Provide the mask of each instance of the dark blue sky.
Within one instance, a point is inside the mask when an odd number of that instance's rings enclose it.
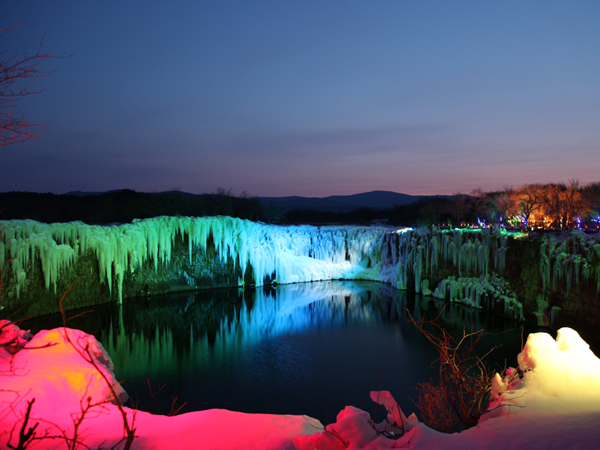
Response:
[[[413,194],[448,194],[480,187],[487,191],[534,182],[564,182],[577,177],[582,184],[600,180],[600,1],[299,1],[197,1],[48,1],[8,0],[0,5],[0,28],[24,23],[23,27],[1,34],[2,49],[10,54],[38,44],[44,34],[44,48],[69,59],[48,61],[45,67],[56,71],[42,81],[45,91],[20,102],[25,116],[33,121],[51,120],[40,139],[2,148],[0,191],[19,190],[62,193],[73,190],[96,191],[124,188],[152,192],[175,188],[194,193],[211,192],[220,187],[262,196],[321,196],[350,194],[380,189]]]

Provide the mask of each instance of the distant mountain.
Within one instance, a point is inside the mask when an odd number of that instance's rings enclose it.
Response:
[[[399,205],[405,205],[413,203],[420,199],[425,198],[430,196],[416,196],[388,191],[383,191],[378,190],[374,191],[344,196],[339,195],[320,198],[314,197],[302,197],[298,196],[278,197],[259,197],[259,200],[266,205],[275,205],[282,214],[292,210],[309,210],[322,212],[345,213],[361,208],[370,208],[378,210],[387,209]],[[71,191],[64,194],[78,197],[95,196],[123,192],[136,192],[125,189],[126,190],[114,190],[102,192],[93,192]],[[199,197],[208,194],[192,194],[184,192],[179,193],[185,196]],[[157,192],[156,194],[163,194],[163,192]]]
[[[388,191],[373,191],[369,192],[343,196],[331,196],[322,198],[293,196],[287,197],[260,197],[260,200],[267,205],[274,204],[280,208],[282,213],[292,210],[299,209],[340,213],[352,211],[364,207],[376,209],[382,209],[391,208],[397,205],[406,205],[417,201],[424,196],[415,196]]]
[[[61,195],[71,195],[80,197],[87,196],[103,195],[104,194],[113,193],[123,191],[119,189],[115,190],[112,190],[100,192],[90,192],[78,190],[74,191],[70,191],[63,194]]]

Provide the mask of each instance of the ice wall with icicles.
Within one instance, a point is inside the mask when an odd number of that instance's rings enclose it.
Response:
[[[255,285],[263,284],[267,276],[270,282],[289,283],[333,279],[365,279],[389,282],[395,256],[389,253],[386,236],[394,236],[393,230],[379,227],[354,227],[274,226],[228,217],[158,217],[125,224],[104,226],[84,224],[80,222],[45,224],[29,220],[2,221],[3,238],[0,242],[0,264],[10,258],[11,269],[21,287],[27,276],[27,269],[36,257],[40,259],[46,288],[55,290],[61,270],[76,262],[81,255],[91,249],[97,257],[101,281],[111,288],[115,279],[120,299],[124,277],[127,271],[134,272],[147,262],[156,268],[171,259],[172,248],[178,238],[187,242],[190,261],[195,247],[206,251],[209,239],[214,243],[216,259],[225,264],[230,257],[243,275],[250,266]]]
[[[551,235],[544,236],[540,251],[541,255],[540,270],[544,295],[549,288],[556,289],[559,282],[564,281],[566,285],[567,295],[572,288],[574,283],[577,287],[581,281],[586,282],[595,281],[597,294],[600,294],[600,243],[594,238],[578,230],[571,232],[567,237],[557,238]]]
[[[225,264],[232,261],[239,278],[233,284],[242,285],[249,271],[254,284],[303,282],[336,279],[361,279],[391,283],[399,289],[414,288],[416,292],[462,302],[479,308],[484,307],[479,299],[490,292],[490,275],[500,277],[504,269],[508,235],[504,231],[493,229],[474,230],[398,229],[386,227],[336,226],[276,226],[228,217],[158,217],[116,225],[87,225],[80,222],[45,224],[29,220],[0,221],[3,232],[0,242],[0,263],[9,260],[17,286],[17,296],[21,293],[31,265],[36,258],[40,260],[46,289],[56,290],[61,271],[73,264],[86,252],[93,252],[98,261],[99,279],[121,300],[124,280],[127,274],[149,266],[156,270],[171,260],[174,244],[186,243],[190,264],[196,251],[206,252],[209,245],[214,245],[215,261]],[[457,279],[438,281],[434,272],[441,263],[450,266]],[[520,319],[522,309],[516,300],[508,297],[501,300],[514,304],[509,314]],[[180,273],[182,283],[194,287],[194,280],[186,273]],[[459,289],[459,281],[467,278],[471,287]],[[432,291],[429,286],[433,282],[440,284]]]
[[[502,305],[503,315],[517,319],[523,319],[523,306],[501,276],[505,267],[509,235],[505,230],[493,228],[485,229],[428,229],[412,230],[401,235],[398,251],[399,256],[394,279],[398,289],[406,289],[414,282],[415,292],[482,309],[498,310],[496,304]],[[451,275],[439,281],[437,286],[432,292],[429,281],[434,278],[434,270],[438,268],[442,262],[451,267],[458,276]]]

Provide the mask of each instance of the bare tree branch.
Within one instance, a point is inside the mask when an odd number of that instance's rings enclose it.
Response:
[[[36,83],[39,79],[48,76],[53,70],[40,70],[40,64],[47,59],[61,59],[66,57],[53,56],[51,52],[42,51],[44,37],[43,36],[34,52],[30,52],[26,45],[23,54],[16,53],[10,56],[5,52],[0,52],[0,146],[8,145],[23,142],[29,139],[34,139],[41,134],[43,134],[42,127],[50,122],[31,122],[26,118],[18,107],[21,98],[42,92],[43,86]],[[22,26],[18,25],[10,28],[0,29],[0,33]]]

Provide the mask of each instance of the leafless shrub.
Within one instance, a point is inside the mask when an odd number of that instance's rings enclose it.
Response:
[[[151,385],[150,380],[147,380],[149,389],[151,396],[151,400],[152,404],[151,413],[154,408],[154,412],[159,413],[164,407],[164,399],[162,399],[161,394],[163,394],[163,390],[166,386],[166,383],[162,385],[158,385],[156,389],[153,389]],[[170,410],[167,416],[173,416],[177,415],[182,408],[188,403],[186,402],[180,405],[176,405],[179,400],[177,396],[171,395]]]
[[[489,351],[482,357],[476,356],[475,347],[485,334],[484,330],[467,332],[463,330],[462,338],[457,341],[447,332],[438,316],[432,320],[415,321],[409,313],[410,320],[421,332],[439,351],[439,383],[430,382],[422,383],[418,386],[419,392],[419,398],[416,404],[423,417],[424,423],[428,426],[439,431],[449,433],[460,431],[475,426],[482,415],[487,411],[491,390],[492,381],[495,373],[483,360],[495,347]],[[433,328],[437,332],[428,331]]]
[[[440,384],[436,384],[433,381],[421,383],[417,386],[419,393],[418,401],[416,404],[423,418],[423,422],[430,427],[439,431],[451,433],[454,429],[456,421],[452,407],[443,389]]]

